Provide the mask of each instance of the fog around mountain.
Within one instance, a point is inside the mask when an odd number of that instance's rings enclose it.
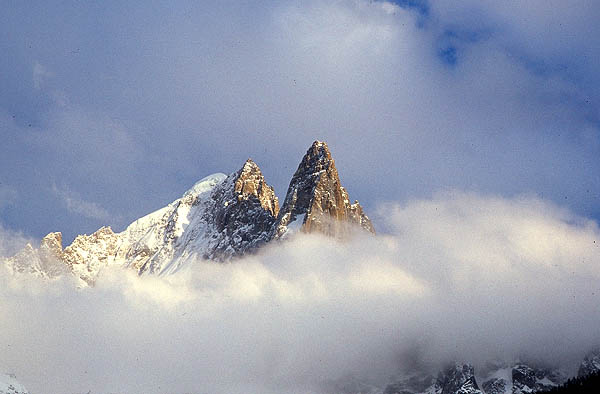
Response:
[[[358,233],[352,242],[340,244],[319,236],[301,234],[287,242],[270,245],[259,254],[230,263],[197,262],[184,271],[168,277],[142,276],[121,269],[105,270],[94,287],[78,289],[71,277],[48,281],[22,275],[0,274],[0,314],[5,322],[0,348],[4,350],[0,368],[14,373],[32,393],[113,393],[209,392],[214,393],[275,393],[322,392],[332,381],[352,376],[384,386],[393,375],[414,367],[435,370],[448,361],[473,362],[477,372],[488,360],[528,361],[562,367],[574,373],[584,354],[600,343],[598,302],[600,271],[599,251],[600,231],[596,223],[550,203],[528,196],[509,199],[490,195],[450,192],[403,204],[392,203],[380,207],[373,223],[385,226],[389,234],[375,237]],[[12,251],[24,240],[3,229],[2,254]]]

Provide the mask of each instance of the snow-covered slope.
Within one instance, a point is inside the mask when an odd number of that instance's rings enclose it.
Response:
[[[53,278],[61,275],[69,271],[62,259],[62,235],[58,232],[53,232],[45,236],[42,240],[39,248],[35,248],[29,243],[19,252],[15,255],[7,259],[5,262],[14,272],[32,274],[48,278]]]
[[[102,268],[111,265],[121,265],[135,270],[139,273],[161,274],[174,273],[188,261],[199,258],[221,261],[254,250],[269,240],[269,235],[279,208],[277,198],[272,188],[267,185],[259,167],[249,159],[240,170],[228,176],[220,173],[211,175],[199,181],[180,198],[160,209],[133,222],[122,233],[115,233],[107,226],[92,234],[79,236],[62,253],[61,258],[74,273],[88,283],[92,283]]]
[[[0,394],[29,394],[26,388],[20,383],[19,383],[14,375],[8,375],[0,373]]]

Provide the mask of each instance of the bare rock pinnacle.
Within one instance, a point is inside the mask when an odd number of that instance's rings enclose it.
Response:
[[[257,164],[249,158],[239,171],[230,175],[212,194],[212,198],[214,206],[206,220],[214,222],[215,242],[203,256],[208,259],[223,260],[231,257],[238,256],[261,246],[270,240],[270,235],[279,211],[279,202],[272,187],[267,184],[261,171]]]
[[[275,238],[284,237],[298,227],[303,232],[317,232],[337,238],[344,238],[352,228],[348,225],[357,225],[371,233],[375,232],[371,222],[357,201],[351,204],[346,189],[342,187],[336,167],[326,142],[315,141],[304,156],[290,183],[283,206],[279,214],[274,233]]]

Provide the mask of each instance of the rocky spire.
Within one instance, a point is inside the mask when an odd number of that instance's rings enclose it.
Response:
[[[358,225],[367,231],[374,233],[373,226],[358,202],[351,204],[346,190],[341,185],[337,169],[326,142],[315,141],[304,156],[290,183],[282,209],[279,213],[273,236],[278,239],[287,235],[292,230],[298,228],[306,232],[319,232],[331,236],[341,238],[345,237],[350,230],[348,224]]]
[[[219,188],[215,189],[212,198],[214,206],[210,220],[214,225],[214,231],[219,235],[212,238],[219,241],[210,244],[209,250],[205,253],[204,257],[210,259],[223,260],[231,257],[238,256],[257,248],[268,242],[279,211],[279,203],[273,188],[267,184],[259,167],[254,161],[248,159],[240,170],[230,175]]]
[[[237,175],[234,186],[234,192],[236,193],[238,201],[247,200],[253,196],[257,198],[261,206],[271,214],[271,216],[277,216],[279,211],[279,203],[273,188],[266,183],[261,171],[257,164],[249,158]]]

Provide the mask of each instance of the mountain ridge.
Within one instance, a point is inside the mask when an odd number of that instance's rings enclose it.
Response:
[[[123,232],[116,233],[107,225],[90,234],[79,235],[63,249],[61,232],[52,232],[45,236],[37,249],[29,244],[20,252],[5,261],[14,271],[35,273],[45,277],[54,277],[68,270],[88,285],[92,285],[101,270],[108,265],[119,265],[134,270],[139,274],[172,274],[195,258],[222,262],[253,253],[271,241],[283,239],[297,231],[322,234],[339,239],[348,238],[355,227],[371,233],[375,233],[372,223],[358,202],[350,204],[347,190],[342,186],[330,150],[325,142],[315,141],[307,151],[289,185],[282,208],[273,188],[267,183],[259,167],[252,159],[248,159],[239,170],[229,175],[218,173],[210,175],[197,182],[179,198],[169,204],[134,221]]]

